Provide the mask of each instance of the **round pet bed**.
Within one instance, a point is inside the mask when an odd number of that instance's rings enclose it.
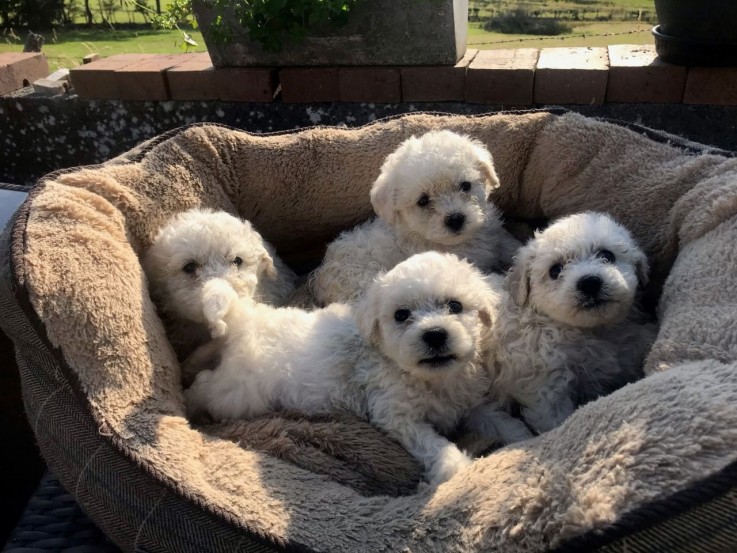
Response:
[[[517,552],[589,548],[602,543],[610,550],[647,550],[647,544],[679,543],[698,509],[713,507],[727,522],[688,534],[689,544],[716,544],[734,529],[737,433],[737,158],[655,132],[572,115],[544,111],[476,116],[412,114],[352,129],[320,127],[282,134],[257,135],[209,124],[195,125],[164,135],[104,164],[55,173],[40,180],[4,235],[0,299],[2,328],[15,342],[27,412],[46,462],[81,506],[117,545],[127,551],[491,551]],[[492,151],[502,185],[493,197],[509,221],[550,219],[583,210],[606,211],[631,230],[651,261],[650,305],[656,305],[661,329],[646,363],[646,378],[579,409],[564,425],[540,437],[490,453],[435,490],[419,482],[420,470],[404,450],[370,425],[349,417],[305,419],[293,414],[193,428],[184,417],[179,367],[147,289],[138,258],[171,214],[197,206],[224,209],[250,220],[293,267],[318,259],[327,241],[372,214],[367,192],[385,156],[409,135],[445,127],[481,139]]]

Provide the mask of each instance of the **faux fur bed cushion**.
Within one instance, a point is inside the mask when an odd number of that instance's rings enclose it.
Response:
[[[606,527],[637,506],[679,490],[737,460],[737,255],[737,160],[679,149],[619,126],[577,116],[540,112],[473,117],[414,114],[358,128],[313,128],[289,134],[257,136],[212,125],[193,126],[149,143],[104,165],[58,174],[42,181],[16,225],[15,236],[23,239],[13,254],[15,277],[69,370],[54,375],[60,383],[71,379],[106,443],[156,479],[178,499],[202,506],[207,513],[268,542],[336,552],[353,550],[540,551],[594,529]],[[440,488],[414,487],[419,473],[406,454],[370,426],[346,418],[325,431],[297,419],[229,423],[202,431],[191,427],[184,417],[178,365],[150,298],[138,259],[164,221],[174,213],[199,205],[224,209],[251,220],[287,261],[297,262],[319,253],[328,239],[372,214],[367,193],[384,157],[406,137],[435,128],[448,128],[477,137],[491,149],[503,185],[494,198],[508,217],[551,218],[586,209],[608,211],[632,231],[650,258],[655,296],[664,282],[659,310],[662,329],[647,362],[647,378],[578,410],[562,427],[540,437],[486,456]],[[143,527],[160,506],[158,501],[135,534],[136,547],[157,551],[163,542]],[[135,546],[121,534],[113,535],[126,550]]]

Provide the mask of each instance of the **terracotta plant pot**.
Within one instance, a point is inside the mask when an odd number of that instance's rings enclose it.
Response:
[[[733,0],[654,0],[659,25],[653,28],[656,50],[661,59],[667,62],[682,65],[699,65],[718,66],[737,65],[737,3]]]

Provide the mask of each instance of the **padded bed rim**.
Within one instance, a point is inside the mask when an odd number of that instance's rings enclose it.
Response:
[[[66,362],[60,349],[52,346],[39,317],[32,306],[28,291],[23,284],[22,265],[22,257],[25,250],[25,235],[24,231],[33,199],[42,192],[45,186],[43,182],[39,182],[31,191],[27,198],[11,219],[6,228],[3,246],[5,257],[9,262],[3,273],[14,293],[15,306],[6,306],[9,311],[14,307],[18,309],[28,322],[37,339],[41,341],[67,381],[68,389],[64,390],[63,383],[57,383],[70,397],[80,409],[80,416],[85,419],[82,424],[85,429],[93,429],[97,426],[90,405],[86,401],[79,379],[72,369]],[[209,519],[217,518],[218,522],[227,524],[239,533],[243,533],[264,551],[312,551],[294,542],[283,547],[250,531],[246,528],[225,520],[223,514],[200,503],[196,497],[190,497],[179,489],[176,483],[158,472],[152,467],[129,456],[127,450],[119,444],[124,441],[112,438],[112,430],[106,427],[104,435],[101,428],[89,439],[102,439],[116,454],[116,459],[120,456],[126,461],[120,469],[135,467],[143,469],[148,485],[155,487],[165,486],[187,502]],[[68,490],[72,489],[71,483],[64,480],[59,470],[52,466],[52,470]],[[68,432],[68,426],[59,423],[58,432]],[[29,411],[28,402],[24,401],[28,418],[34,420]],[[3,324],[3,329],[9,336],[14,337],[14,333],[8,331]],[[33,377],[40,379],[40,371],[34,371]],[[44,402],[44,398],[39,398],[35,404],[39,405]],[[103,525],[88,513],[98,525]],[[66,170],[55,174],[64,174]],[[128,508],[136,508],[132,504]],[[106,440],[105,436],[113,439]]]

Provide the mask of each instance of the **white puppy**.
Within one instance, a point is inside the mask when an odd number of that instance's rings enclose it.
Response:
[[[387,270],[414,254],[431,250],[453,253],[470,261],[483,271],[507,269],[519,244],[502,226],[498,209],[488,200],[490,193],[500,185],[490,153],[480,142],[447,130],[442,130],[407,139],[386,159],[370,192],[370,199],[378,218],[345,232],[329,245],[323,263],[310,277],[311,293],[319,304],[353,300],[360,296],[379,272]]]
[[[583,213],[561,219],[540,233],[519,252],[506,280],[508,292],[501,303],[488,363],[493,380],[491,396],[502,405],[519,402],[525,422],[538,432],[544,432],[562,423],[578,405],[609,393],[641,376],[644,357],[655,336],[655,325],[636,322],[638,315],[634,308],[636,289],[647,282],[648,264],[645,254],[640,250],[628,231],[605,214]],[[480,425],[477,411],[471,418],[476,426]]]
[[[249,223],[227,213],[203,209],[194,209],[175,215],[158,233],[149,249],[144,254],[142,264],[148,278],[151,294],[167,322],[170,340],[182,359],[198,346],[226,332],[221,316],[228,308],[228,288],[238,296],[252,296],[263,302],[281,305],[293,290],[296,276],[275,254],[272,248]],[[214,342],[207,353],[185,363],[184,372],[191,373],[210,361],[218,348]],[[206,296],[206,284],[213,282],[227,289],[217,294],[211,285]]]
[[[202,371],[185,395],[188,414],[193,418],[205,411],[216,419],[254,417],[276,409],[297,410],[306,413],[323,413],[346,409],[368,419],[398,441],[426,467],[428,479],[435,484],[446,480],[471,460],[439,433],[448,433],[469,410],[481,402],[490,383],[481,352],[485,349],[499,296],[489,292],[480,273],[470,264],[452,255],[430,252],[412,257],[376,279],[360,304],[336,304],[310,312],[294,308],[275,308],[244,298],[236,302],[225,318],[229,328],[219,366],[213,371]]]

